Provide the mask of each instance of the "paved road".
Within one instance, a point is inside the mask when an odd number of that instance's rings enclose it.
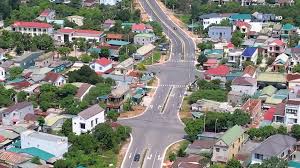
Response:
[[[176,25],[168,18],[158,5],[155,0],[140,0],[142,5],[146,12],[150,15],[152,19],[161,22],[165,33],[170,39],[172,43],[171,48],[172,53],[169,61],[163,64],[155,65],[148,68],[151,71],[157,72],[157,75],[160,81],[153,99],[147,110],[140,116],[135,118],[118,121],[122,124],[130,126],[133,128],[132,137],[133,137],[132,142],[122,164],[122,168],[161,168],[165,150],[169,145],[183,138],[185,134],[183,125],[177,115],[181,102],[182,104],[183,95],[186,90],[186,85],[193,81],[195,76],[194,65],[194,61],[195,45],[191,39]],[[133,161],[135,154],[141,154],[141,159],[137,162]],[[177,29],[173,30],[175,26]]]

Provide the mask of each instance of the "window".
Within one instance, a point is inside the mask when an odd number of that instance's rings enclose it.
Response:
[[[96,118],[95,121],[96,124],[98,124],[98,118]]]
[[[293,114],[297,114],[297,110],[293,109],[286,109],[286,111],[285,109],[286,113]]]
[[[85,123],[80,123],[80,127],[81,129],[85,129]]]
[[[281,155],[281,157],[284,157],[284,151]]]
[[[263,160],[263,155],[255,153],[255,159]]]
[[[219,152],[220,150],[220,148],[216,148],[216,152]]]
[[[93,123],[93,119],[91,122],[91,126],[92,128],[94,124]]]

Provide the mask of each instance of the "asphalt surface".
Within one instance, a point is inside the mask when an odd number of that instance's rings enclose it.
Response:
[[[171,144],[182,139],[185,135],[183,123],[180,120],[177,115],[185,92],[188,84],[194,80],[195,76],[194,60],[195,46],[192,39],[187,36],[177,25],[172,22],[160,8],[155,0],[140,0],[143,7],[153,20],[161,22],[165,33],[171,39],[171,56],[169,61],[163,64],[159,64],[148,67],[148,70],[156,73],[159,80],[159,85],[157,88],[151,103],[144,113],[140,116],[133,118],[119,121],[119,123],[133,127],[132,128],[132,141],[122,164],[122,168],[160,168],[162,165],[165,149]],[[140,154],[140,161],[134,161],[134,157],[136,154]]]

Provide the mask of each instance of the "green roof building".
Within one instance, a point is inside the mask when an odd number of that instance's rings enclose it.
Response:
[[[229,20],[236,21],[245,21],[249,20],[249,22],[252,18],[250,14],[234,14],[229,17],[231,19]]]
[[[130,42],[124,41],[115,40],[111,40],[107,42],[109,44],[115,46],[122,46],[130,44]]]
[[[213,155],[211,160],[216,163],[227,163],[228,161],[236,156],[240,150],[243,143],[247,137],[244,133],[245,132],[243,128],[241,126],[237,125],[234,126],[226,131],[218,140],[214,146],[213,149]]]
[[[29,148],[25,148],[23,149],[17,148],[9,148],[8,151],[18,153],[24,153],[35,157],[39,157],[41,159],[46,161],[50,159],[55,157],[54,155],[40,149],[33,147]]]

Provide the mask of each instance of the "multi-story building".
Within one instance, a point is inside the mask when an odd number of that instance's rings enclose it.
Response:
[[[129,87],[126,85],[121,85],[111,91],[111,93],[108,97],[108,100],[106,104],[108,110],[117,110],[118,112],[122,112],[123,110],[123,105],[124,103],[127,99],[129,95]]]
[[[229,16],[225,14],[211,13],[207,14],[206,14],[199,16],[199,21],[202,22],[203,28],[204,29],[208,28],[210,25],[214,24],[218,24],[222,23],[220,22],[229,18]]]
[[[31,148],[37,148],[44,151],[54,155],[55,157],[60,158],[64,156],[62,155],[68,152],[69,143],[68,145],[68,138],[66,137],[58,136],[50,134],[39,132],[37,132],[33,130],[28,130],[21,133],[21,147],[22,149]]]
[[[112,71],[112,61],[104,57],[101,58],[96,60],[92,63],[90,64],[90,68],[94,70],[97,73],[103,74],[104,73],[108,73],[111,69]]]
[[[271,57],[276,57],[281,54],[285,52],[286,48],[286,44],[282,41],[278,39],[276,40],[275,40],[268,45],[268,50],[267,48],[268,56]]]
[[[16,21],[11,26],[11,31],[24,33],[25,34],[30,34],[32,36],[40,35],[44,34],[51,35],[53,34],[53,29],[52,25],[48,24],[49,23],[36,22],[32,22]]]
[[[123,1],[121,0],[100,0],[99,3],[105,5],[116,5],[117,3]]]
[[[232,36],[232,28],[228,26],[210,26],[208,32],[208,36],[214,41],[224,41],[222,40],[230,41]]]
[[[152,33],[140,33],[142,34],[138,34],[134,36],[134,44],[143,45],[151,44],[151,43],[155,42],[156,39],[154,34]]]
[[[265,160],[270,158],[272,157],[276,157],[285,160],[292,160],[296,157],[294,153],[296,149],[296,139],[287,135],[276,134],[269,137],[253,150],[252,153],[251,160],[251,164],[259,163],[260,164]]]
[[[228,161],[236,156],[240,150],[244,141],[245,141],[245,136],[243,128],[237,125],[235,125],[235,126],[226,131],[217,141],[215,145],[213,147],[213,151],[212,162],[217,163],[227,163]]]
[[[286,102],[285,109],[285,124],[288,125],[300,124],[300,101],[294,100],[289,100]]]
[[[80,135],[81,133],[85,133],[89,131],[92,131],[93,128],[99,124],[105,122],[104,113],[104,109],[103,109],[97,104],[94,105],[80,112],[77,116],[72,119],[72,125],[73,131],[76,135]]]
[[[231,89],[232,87],[232,91],[239,93],[242,95],[250,95],[250,96],[254,95],[257,90],[257,80],[255,78],[247,77],[236,77],[232,82]]]

